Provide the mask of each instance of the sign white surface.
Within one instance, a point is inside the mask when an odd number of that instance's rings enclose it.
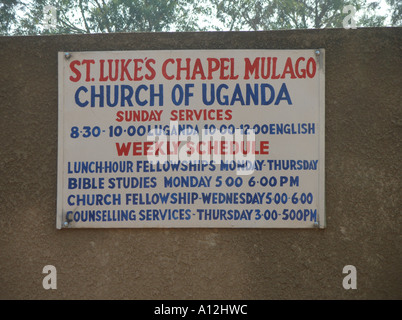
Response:
[[[325,73],[324,50],[313,50],[207,50],[87,52],[59,53],[59,130],[57,227],[92,228],[157,228],[161,227],[268,228],[298,228],[325,227],[325,179],[324,174],[325,102],[324,95]]]

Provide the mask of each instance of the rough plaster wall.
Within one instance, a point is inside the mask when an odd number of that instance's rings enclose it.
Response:
[[[402,65],[402,28],[378,28],[350,30],[336,29],[328,30],[215,33],[176,33],[81,35],[30,37],[0,37],[0,299],[322,299],[402,299],[401,213],[401,149],[402,127],[401,75]],[[280,49],[316,48],[326,48],[326,192],[327,226],[326,230],[250,229],[157,229],[56,230],[57,136],[57,51],[174,49],[253,48]],[[346,290],[342,287],[343,267],[350,264],[357,268],[357,290]],[[44,290],[42,268],[49,264],[57,267],[57,290]]]

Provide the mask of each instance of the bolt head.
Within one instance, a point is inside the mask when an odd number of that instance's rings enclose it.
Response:
[[[66,59],[70,59],[71,58],[71,54],[67,52],[64,54]]]

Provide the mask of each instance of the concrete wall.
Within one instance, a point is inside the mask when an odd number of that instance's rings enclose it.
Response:
[[[34,37],[0,37],[0,299],[322,299],[402,299],[401,213],[402,63],[402,28],[379,28],[375,29],[212,33],[151,33],[88,35],[65,35]],[[57,162],[57,100],[58,94],[57,51],[174,49],[257,48],[278,49],[316,48],[326,48],[326,192],[327,228],[323,230],[263,229],[81,229],[56,230]],[[45,290],[42,286],[44,265],[54,265],[57,269],[57,290]],[[357,270],[357,290],[345,290],[342,285],[344,265],[354,265]]]

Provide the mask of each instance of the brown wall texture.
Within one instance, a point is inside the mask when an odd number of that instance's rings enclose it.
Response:
[[[355,299],[402,299],[401,215],[402,61],[402,28],[371,28],[353,30],[344,29],[263,32],[153,33],[42,36],[38,37],[4,37],[0,39],[0,299]],[[326,197],[327,229],[70,229],[56,230],[58,92],[57,51],[192,49],[231,49],[239,49],[326,49]],[[45,290],[42,286],[44,265],[54,265],[57,270],[57,290]],[[357,270],[357,290],[345,290],[342,285],[344,265],[354,265]]]

